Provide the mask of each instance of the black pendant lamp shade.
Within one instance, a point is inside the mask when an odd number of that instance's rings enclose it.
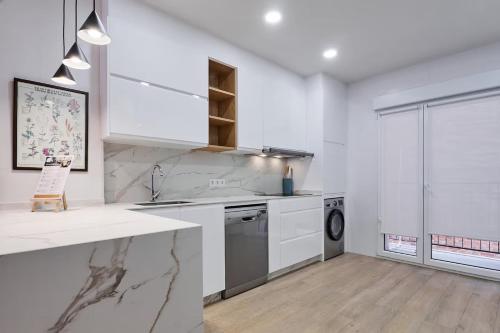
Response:
[[[69,69],[65,64],[61,64],[57,71],[55,73],[52,78],[52,82],[53,81],[60,84],[69,85],[73,85],[77,84]]]
[[[74,43],[65,56],[62,62],[67,66],[72,68],[79,69],[83,70],[88,69],[91,67],[84,53],[78,44],[77,35],[77,24],[78,10],[77,12],[78,4],[78,0],[75,0],[75,24],[74,29],[75,37],[75,41]]]
[[[60,84],[69,85],[73,85],[77,84],[69,69],[65,64],[61,64],[57,71],[55,73],[52,78],[52,82],[53,81]],[[63,56],[64,58],[65,50],[65,0],[63,0]]]
[[[77,69],[88,69],[91,67],[85,55],[77,43],[76,41],[69,50],[66,55],[63,61],[62,61],[66,66]]]
[[[98,15],[95,10],[95,0],[94,1],[94,6],[93,10],[89,16],[83,24],[78,32],[78,37],[87,42],[91,44],[98,45],[106,45],[110,43],[111,39],[107,33]]]

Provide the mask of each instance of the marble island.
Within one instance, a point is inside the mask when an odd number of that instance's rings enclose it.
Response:
[[[202,299],[202,248],[201,229],[199,225],[128,210],[134,205],[108,205],[85,208],[75,208],[60,213],[48,212],[0,211],[0,298],[0,332],[203,332]]]

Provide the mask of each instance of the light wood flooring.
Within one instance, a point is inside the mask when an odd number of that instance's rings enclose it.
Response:
[[[352,254],[346,254],[328,261],[315,264],[271,281],[260,287],[226,300],[207,306],[204,311],[205,333],[252,332],[267,333],[282,332],[421,332],[500,332],[500,283],[375,258]]]

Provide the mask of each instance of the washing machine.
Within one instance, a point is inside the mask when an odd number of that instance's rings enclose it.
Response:
[[[324,225],[324,260],[332,258],[344,253],[344,232],[345,228],[344,211],[344,199],[343,197],[324,199],[324,216],[325,220]]]

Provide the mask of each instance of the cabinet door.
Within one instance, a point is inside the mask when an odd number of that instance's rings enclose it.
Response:
[[[186,43],[179,42],[173,31],[153,20],[146,24],[140,24],[129,18],[125,19],[111,15],[108,19],[108,28],[114,41],[108,46],[109,58],[108,66],[110,74],[116,74],[151,83],[189,93],[207,97],[208,93],[208,56],[200,52],[196,48],[188,47]]]
[[[266,94],[263,99],[264,120],[263,124],[264,132],[264,138],[263,142],[264,146],[268,146],[298,150],[306,150],[306,112],[305,89],[302,81],[296,83],[295,78],[290,77],[290,80],[278,79],[270,77],[266,83]]]
[[[267,205],[268,209],[268,247],[269,273],[275,272],[281,268],[280,255],[280,241],[281,237],[280,224],[280,215],[281,217],[280,208],[280,200],[270,200]]]
[[[258,70],[251,67],[251,64],[246,64],[246,66],[238,67],[238,128],[237,134],[238,136],[237,142],[238,146],[238,151],[249,152],[254,153],[262,151],[263,145],[263,103],[266,92],[265,78],[259,74]]]
[[[324,141],[324,173],[323,180],[324,184],[323,188],[323,192],[327,194],[340,193],[344,193],[346,189],[346,149],[344,145]]]
[[[281,263],[282,267],[286,267],[300,262],[314,257],[322,253],[322,241],[323,235],[322,231],[317,233],[308,235],[286,241],[281,244]]]
[[[181,208],[180,217],[181,220],[202,225],[203,273],[203,295],[207,296],[225,289],[225,252],[224,248],[225,244],[224,239],[224,206],[220,205],[208,205],[210,206],[187,207]]]
[[[318,232],[322,230],[322,209],[312,209],[308,210],[297,211],[288,213],[282,213],[280,220],[281,234],[280,239],[282,242],[291,239]]]
[[[109,76],[109,103],[108,126],[111,137],[116,136],[135,138],[153,142],[162,142],[197,147],[206,146],[208,142],[208,104],[205,99],[192,97],[192,96],[153,86],[143,86],[137,82],[117,77]]]
[[[287,212],[299,211],[312,209],[317,208],[323,208],[323,201],[321,196],[308,196],[304,197],[294,198],[283,199],[278,201],[280,204],[280,209],[282,213]]]

